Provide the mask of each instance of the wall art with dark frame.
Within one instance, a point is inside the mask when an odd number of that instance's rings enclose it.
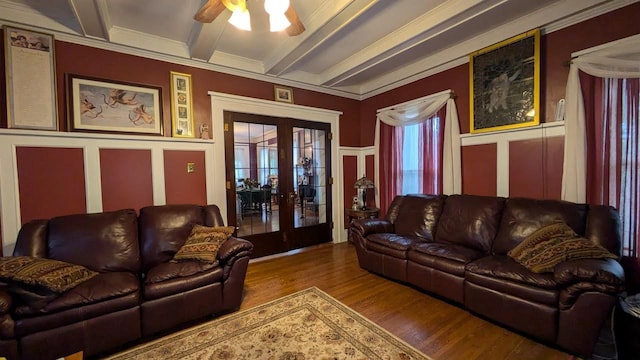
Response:
[[[114,81],[73,74],[66,74],[67,88],[67,100],[69,127],[71,131],[107,132],[152,135],[163,135],[162,110],[162,91],[160,86],[143,85],[120,81]]]
[[[540,31],[535,29],[508,39],[475,52],[470,55],[470,129],[471,133],[494,131],[539,125],[540,108]]]
[[[57,130],[58,126],[56,86],[55,56],[55,44],[53,35],[8,26],[4,26],[5,42],[5,65],[6,79],[8,127],[13,128],[41,130]]]

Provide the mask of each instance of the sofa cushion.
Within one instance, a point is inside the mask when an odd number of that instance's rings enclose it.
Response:
[[[196,224],[192,229],[190,234],[183,245],[173,257],[173,261],[188,261],[193,260],[212,263],[217,261],[216,257],[221,244],[231,236],[236,229],[233,227],[208,227]]]
[[[559,298],[559,291],[556,289],[547,289],[539,287],[535,285],[521,283],[493,277],[476,273],[468,272],[465,277],[465,279],[468,283],[472,283],[482,287],[496,291],[500,293],[514,296],[532,302],[550,305],[554,306],[558,304]]]
[[[562,222],[558,222],[543,227],[535,231],[517,246],[507,253],[510,257],[530,270],[537,273],[546,272],[552,272],[556,265],[569,260],[593,258],[594,259],[617,259],[617,256],[609,252],[604,248],[584,238],[579,237],[568,225]]]
[[[204,207],[196,205],[179,204],[178,205],[151,206],[140,209],[139,223],[140,233],[140,245],[142,253],[143,271],[147,271],[158,264],[170,261],[186,240],[195,224],[210,226],[222,226],[218,208],[213,205]]]
[[[467,263],[485,256],[482,252],[462,246],[454,244],[438,243],[417,243],[413,245],[411,250],[417,252],[426,254],[441,258],[445,258],[466,264]]]
[[[50,220],[48,226],[47,258],[63,261],[84,266],[92,270],[100,272],[136,272],[140,270],[140,251],[138,237],[138,223],[136,211],[132,209],[125,209],[117,211],[88,214],[80,214],[57,217]]]
[[[14,284],[25,284],[35,288],[42,288],[51,292],[58,293],[62,293],[90,279],[99,273],[87,269],[83,266],[72,264],[50,259],[25,256],[18,256],[16,257],[6,257],[0,258],[0,280]]]
[[[570,226],[577,234],[584,235],[586,226],[587,205],[571,203],[570,202],[553,200],[542,200],[519,198],[510,198],[506,202],[502,217],[501,225],[497,236],[493,244],[493,253],[502,255],[506,255],[509,251],[515,247],[531,234],[544,226],[557,222],[563,222]]]
[[[139,280],[135,274],[121,272],[117,273],[107,273],[101,274],[73,289],[63,294],[52,302],[45,308],[39,311],[35,311],[25,306],[16,308],[14,312],[16,336],[20,337],[45,330],[49,330],[83,321],[89,321],[100,316],[112,314],[122,310],[133,309],[137,308],[140,302]],[[120,286],[119,291],[114,290],[114,286]]]
[[[14,313],[19,317],[56,313],[71,308],[80,308],[84,306],[101,302],[106,300],[120,297],[137,292],[140,288],[139,281],[136,274],[124,272],[114,272],[110,273],[101,273],[89,280],[62,294],[50,302],[44,307],[40,309],[35,309],[26,305],[16,307]],[[137,304],[130,304],[131,307]],[[106,311],[102,313],[110,312]]]
[[[464,276],[466,264],[485,255],[483,253],[473,249],[454,244],[436,243],[415,243],[411,248],[408,254],[408,258],[413,262],[459,276]]]
[[[160,283],[171,279],[187,277],[199,273],[207,271],[219,266],[218,262],[183,261],[179,262],[169,262],[160,264],[148,271],[145,277],[145,285],[156,283]]]
[[[501,255],[494,255],[485,257],[474,261],[467,264],[466,271],[468,272],[505,280],[512,281],[546,289],[555,289],[559,286],[554,279],[553,274],[541,273],[534,273],[507,256]]]
[[[371,234],[367,237],[366,248],[369,250],[400,258],[406,259],[406,254],[412,244],[416,242],[420,242],[424,241],[416,237],[403,236],[391,233],[378,233],[376,234]]]
[[[501,214],[505,200],[504,198],[496,197],[465,195],[452,195],[447,198],[445,202],[443,211],[438,224],[435,241],[443,243],[452,243],[472,248],[487,253],[490,251],[492,242],[496,235],[500,224]]]
[[[222,282],[223,278],[223,269],[219,265],[207,270],[189,275],[179,277],[169,278],[163,281],[151,283],[144,283],[144,300],[152,300],[188,291],[213,284]],[[151,278],[155,279],[159,279],[160,273],[164,273],[168,272],[164,264],[161,264],[159,270],[151,269],[149,272]],[[182,263],[177,263],[176,266],[183,265]]]
[[[396,234],[404,236],[415,236],[423,238],[427,241],[433,241],[436,231],[436,226],[440,217],[444,203],[444,197],[436,195],[406,195],[399,208],[396,216],[394,225]]]

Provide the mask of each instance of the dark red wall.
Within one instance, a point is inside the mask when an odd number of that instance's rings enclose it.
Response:
[[[462,193],[467,194],[491,196],[496,196],[497,188],[497,144],[487,144],[461,147],[462,173]]]
[[[60,111],[60,129],[67,129],[65,113],[65,74],[72,73],[93,76],[106,79],[161,86],[163,93],[163,115],[165,136],[171,136],[170,86],[170,71],[187,73],[192,75],[195,126],[196,130],[201,123],[208,123],[211,129],[211,102],[207,92],[214,91],[269,100],[274,100],[274,88],[272,83],[181,65],[69,43],[56,41],[56,62],[58,85],[58,103]],[[296,104],[335,110],[344,112],[340,120],[341,139],[340,144],[346,146],[358,146],[360,133],[348,130],[358,123],[359,115],[359,105],[358,101],[301,89],[294,88],[294,99]]]
[[[357,180],[359,178],[357,172],[357,156],[342,156],[343,176],[343,185],[344,203],[344,207],[351,208],[353,201],[353,197],[357,195],[357,191],[354,187],[354,184]],[[347,218],[345,213],[345,218],[343,222],[345,228],[348,228],[348,223]]]
[[[165,150],[164,155],[166,204],[192,204],[207,205],[206,188],[205,153],[202,151],[181,151]],[[194,163],[195,167],[195,171],[191,173],[187,173],[187,163]]]
[[[151,150],[113,149],[100,149],[100,161],[102,196],[103,211],[112,211],[125,208],[131,208],[137,210],[145,206],[153,205],[153,191],[151,157]]]
[[[83,150],[78,148],[17,147],[16,151],[21,220],[23,224],[33,219],[46,219],[57,216],[86,212],[86,197]]]
[[[568,63],[571,57],[571,53],[640,33],[640,3],[636,3],[620,9],[551,33],[541,36],[541,121],[553,121],[555,117],[556,102],[564,97],[569,68]],[[360,118],[362,135],[361,146],[373,145],[377,109],[393,105],[451,88],[455,93],[461,133],[469,133],[469,71],[467,63],[362,101]]]

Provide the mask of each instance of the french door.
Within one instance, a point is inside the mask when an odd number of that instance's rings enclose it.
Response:
[[[254,243],[253,257],[260,257],[331,241],[331,217],[330,158],[330,124],[225,111],[225,141],[228,223],[238,225],[238,236]]]

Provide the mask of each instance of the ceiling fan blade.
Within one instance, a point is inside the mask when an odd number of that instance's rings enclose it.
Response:
[[[292,5],[290,4],[289,8],[286,10],[285,15],[291,24],[286,30],[287,34],[290,36],[296,36],[300,34],[305,31],[305,28]]]
[[[193,17],[196,21],[210,23],[218,17],[226,8],[224,4],[223,4],[221,0],[208,0],[199,10]]]

